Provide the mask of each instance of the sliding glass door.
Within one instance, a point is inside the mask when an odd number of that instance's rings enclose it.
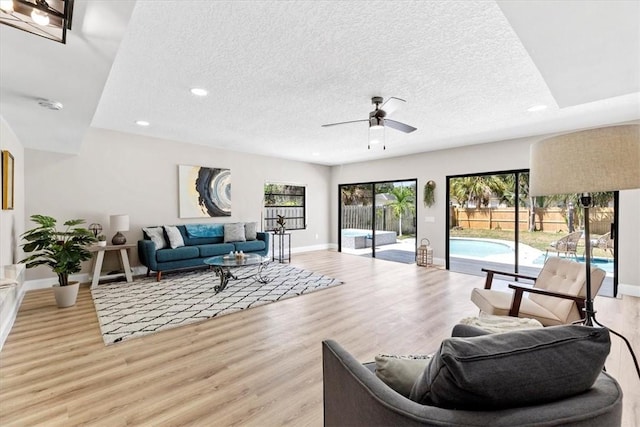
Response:
[[[340,197],[339,250],[343,252],[357,255],[374,257],[398,262],[409,263],[415,263],[416,239],[416,226],[415,213],[417,180],[410,180],[364,183],[339,185]]]
[[[481,268],[487,268],[537,276],[546,259],[551,256],[564,257],[585,263],[586,256],[591,256],[591,264],[607,272],[600,294],[612,296],[617,294],[615,225],[617,217],[617,193],[594,193],[589,222],[593,249],[590,254],[585,254],[584,213],[577,194],[531,197],[528,193],[528,170],[499,172],[446,177],[449,208],[447,242],[447,268],[453,271],[482,275]]]

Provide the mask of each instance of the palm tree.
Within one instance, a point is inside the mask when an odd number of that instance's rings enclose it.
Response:
[[[451,180],[450,194],[464,207],[470,201],[475,202],[476,207],[488,206],[492,196],[502,199],[507,189],[505,182],[502,175],[477,175],[468,177],[455,178]]]
[[[396,199],[387,206],[390,206],[394,215],[398,217],[399,221],[399,236],[402,236],[402,216],[407,213],[415,213],[415,193],[412,188],[399,186],[390,190],[390,194],[392,194]]]

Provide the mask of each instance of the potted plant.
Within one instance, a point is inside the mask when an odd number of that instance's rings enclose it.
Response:
[[[22,234],[21,238],[27,242],[22,245],[23,251],[27,254],[32,254],[19,262],[25,263],[27,268],[32,268],[41,265],[48,265],[58,277],[58,284],[54,286],[54,296],[59,307],[69,307],[76,303],[79,282],[69,282],[69,275],[81,271],[81,262],[91,259],[92,255],[86,247],[97,240],[92,232],[78,225],[85,223],[82,219],[69,220],[64,223],[65,229],[59,231],[56,227],[56,220],[52,217],[41,215],[32,215],[31,220],[38,226]]]
[[[97,241],[98,239],[97,245],[103,247],[107,245],[106,238],[106,236],[101,234],[97,236]]]
[[[284,234],[285,232],[286,218],[284,215],[280,215],[278,214],[277,216],[278,218],[276,222],[277,222],[278,226],[276,229],[276,233]]]

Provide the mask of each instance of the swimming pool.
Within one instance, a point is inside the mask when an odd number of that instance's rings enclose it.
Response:
[[[449,253],[451,257],[478,259],[483,260],[508,264],[513,264],[514,260],[515,246],[514,242],[494,239],[464,238],[451,237],[449,244]],[[522,266],[542,267],[545,261],[545,253],[528,245],[519,244],[519,264]],[[591,260],[592,266],[600,268],[609,274],[613,274],[613,260],[605,258],[595,258]],[[584,257],[578,256],[578,262],[584,262]],[[548,256],[555,256],[551,254]]]
[[[497,255],[510,254],[514,254],[513,245],[502,241],[483,239],[459,238],[450,238],[449,247],[450,256],[485,258]]]
[[[599,268],[603,270],[609,274],[613,274],[614,264],[613,259],[604,258],[600,258],[596,257],[591,259],[591,267],[595,267]],[[541,256],[533,260],[533,264],[540,267],[544,264],[545,258],[543,254]],[[578,254],[577,261],[583,263],[585,262],[584,257],[579,256]],[[576,260],[572,257],[569,257],[569,259]],[[549,256],[554,256],[550,254]]]

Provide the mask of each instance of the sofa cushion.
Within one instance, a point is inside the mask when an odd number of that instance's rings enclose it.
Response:
[[[425,370],[415,383],[409,398],[422,404],[430,404],[446,408],[469,409],[493,409],[538,404],[568,397],[588,390],[601,372],[610,349],[609,333],[608,329],[574,325],[569,325],[485,335],[474,337],[445,339]]]
[[[228,254],[236,249],[233,244],[219,243],[221,244],[215,244],[199,245],[195,246],[198,248],[200,257],[210,257]]]
[[[181,260],[195,258],[199,258],[199,250],[197,247],[189,246],[184,246],[173,249],[161,249],[156,252],[156,258],[157,262],[164,262]]]
[[[244,253],[251,252],[260,251],[265,249],[265,242],[261,240],[252,240],[254,241],[238,242],[234,242],[235,250],[246,252]]]
[[[185,229],[188,237],[224,237],[224,224],[185,224]]]
[[[165,232],[168,238],[170,247],[173,249],[184,246],[184,241],[181,233],[176,226],[164,226]]]
[[[405,356],[380,354],[375,356],[375,375],[379,378],[392,389],[406,397],[409,397],[413,385],[430,361],[432,355],[407,355]]]
[[[224,243],[235,242],[242,242],[246,240],[245,236],[245,232],[244,223],[228,223],[224,225]]]
[[[156,250],[165,248],[167,247],[167,243],[165,239],[163,227],[151,227],[147,228],[143,228],[143,231],[155,245]]]
[[[248,241],[252,241],[257,239],[257,223],[255,222],[248,222],[244,224],[245,230],[245,239]]]

